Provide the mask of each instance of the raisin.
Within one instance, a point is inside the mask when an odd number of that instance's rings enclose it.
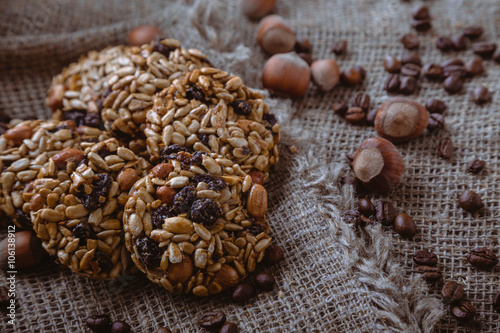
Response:
[[[278,122],[276,117],[272,114],[268,113],[269,114],[264,114],[263,117],[264,127],[265,125],[266,129],[271,130],[274,125]]]
[[[196,185],[201,182],[203,182],[209,184],[216,179],[213,178],[213,177],[207,174],[202,174],[204,175],[196,175],[191,178],[191,182],[193,182],[195,186]]]
[[[63,119],[66,120],[71,120],[75,123],[76,127],[78,127],[84,125],[85,111],[79,110],[71,110],[67,111],[63,111]]]
[[[197,175],[193,177],[192,177],[191,181],[196,185],[200,182],[204,182],[204,183],[208,184],[210,189],[215,191],[219,191],[223,189],[227,186],[225,182],[219,179],[216,179],[209,175],[205,174],[206,175]]]
[[[100,157],[104,159],[106,157],[110,155],[111,153],[107,147],[102,147],[104,148],[100,149],[97,153]]]
[[[160,153],[160,163],[167,163],[170,159],[174,159],[175,158],[177,153],[182,151],[187,152],[187,148],[184,147],[179,145],[174,144],[169,146],[162,149]]]
[[[32,229],[32,224],[30,215],[26,214],[25,212],[18,208],[15,211],[14,217],[20,226],[25,229]]]
[[[250,114],[252,110],[252,106],[247,102],[243,100],[237,100],[233,102],[232,101],[231,105],[236,113],[244,115],[248,115]]]
[[[107,256],[104,252],[97,250],[96,250],[94,254],[94,256],[93,261],[97,262],[98,265],[103,271],[108,272],[112,270],[113,266],[113,264],[111,260],[108,255]]]
[[[185,187],[174,196],[174,202],[172,212],[179,214],[189,212],[193,202],[196,198],[196,191],[194,185],[189,185]]]
[[[100,114],[98,113],[92,112],[88,112],[85,116],[83,120],[84,125],[91,127],[98,128],[100,127],[101,119]]]
[[[265,231],[266,229],[266,224],[263,223],[259,221],[256,222],[255,222],[247,229],[247,233],[251,234],[251,235],[255,236]]]
[[[191,207],[191,220],[194,222],[201,223],[207,226],[213,225],[217,219],[222,213],[222,211],[219,205],[215,200],[207,198],[199,199],[194,202]]]
[[[206,98],[205,94],[202,89],[196,86],[192,86],[188,88],[186,92],[186,98],[190,100],[198,100],[204,103],[206,103]]]
[[[198,138],[202,144],[208,147],[209,143],[209,138],[208,134],[197,134]]]
[[[79,238],[79,245],[85,245],[88,238],[89,239],[96,239],[96,235],[92,227],[87,223],[82,222],[80,223],[74,227],[73,231],[73,235],[75,238]]]
[[[201,151],[197,151],[193,153],[189,162],[190,166],[194,165],[197,166],[201,164],[202,162],[202,157],[203,153]]]
[[[153,227],[155,229],[161,229],[165,219],[166,218],[175,216],[175,213],[171,212],[171,209],[165,206],[160,206],[160,207],[153,211],[152,216],[151,215]]]
[[[244,146],[243,148],[242,146],[242,151],[241,153],[246,156],[246,155],[250,154],[250,149],[249,151],[248,147]]]
[[[88,210],[93,211],[98,208],[100,204],[99,200],[100,196],[107,197],[112,184],[112,178],[107,174],[103,173],[95,176],[92,183],[93,189],[90,195],[88,195],[83,191],[83,187],[77,195],[80,199],[84,207]]]
[[[170,53],[171,52],[175,50],[175,48],[169,47],[161,43],[161,39],[157,40],[153,43],[153,52],[158,52],[162,54],[166,57],[168,58]]]
[[[148,268],[154,268],[159,267],[161,260],[162,254],[163,254],[161,249],[155,241],[145,236],[136,240],[136,244],[140,257],[140,261]]]

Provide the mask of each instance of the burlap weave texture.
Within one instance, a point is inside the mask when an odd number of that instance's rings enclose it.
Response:
[[[312,87],[306,97],[295,101],[269,95],[268,102],[280,120],[283,134],[282,158],[272,174],[268,187],[270,204],[268,217],[276,243],[285,249],[285,258],[280,264],[267,270],[276,277],[278,284],[274,291],[261,294],[245,306],[232,304],[227,296],[205,299],[171,295],[142,276],[125,278],[114,282],[97,282],[78,277],[54,265],[17,273],[18,307],[15,331],[1,318],[0,332],[83,332],[83,318],[97,312],[109,312],[113,318],[130,322],[135,332],[151,332],[165,324],[175,332],[201,332],[195,321],[203,311],[219,308],[245,332],[475,332],[500,332],[499,315],[493,311],[491,299],[500,289],[499,267],[491,272],[477,271],[466,262],[465,254],[475,246],[487,246],[499,254],[500,179],[499,94],[500,65],[486,61],[486,74],[468,81],[462,94],[450,97],[439,84],[421,80],[418,95],[411,96],[421,102],[432,97],[443,99],[447,103],[446,130],[426,135],[399,147],[407,167],[403,185],[388,197],[398,209],[413,216],[419,228],[419,235],[410,241],[401,239],[393,232],[376,226],[359,235],[340,219],[342,211],[352,208],[357,199],[348,186],[340,187],[340,179],[349,171],[343,157],[353,152],[363,140],[376,134],[373,128],[349,125],[330,111],[331,102],[340,99],[349,100],[357,91],[365,91],[372,96],[372,107],[378,107],[389,96],[381,89],[388,74],[383,70],[382,59],[386,54],[401,55],[404,51],[398,39],[410,29],[410,8],[420,2],[353,0],[279,1],[275,12],[285,18],[299,37],[308,38],[313,45],[313,57],[317,59],[335,57],[329,50],[334,40],[348,39],[348,54],[337,59],[342,69],[359,63],[367,69],[369,75],[361,87],[337,88],[332,93],[321,93]],[[0,5],[0,111],[18,117],[27,116],[48,117],[49,111],[43,102],[52,77],[89,50],[127,42],[128,30],[139,24],[157,24],[168,36],[181,40],[184,47],[197,48],[207,54],[215,66],[241,76],[247,85],[261,89],[260,74],[266,58],[256,44],[256,23],[243,18],[236,0],[117,1],[52,0],[4,1]],[[442,54],[433,45],[438,34],[452,35],[468,24],[481,24],[486,30],[485,39],[500,41],[500,4],[495,0],[473,1],[427,1],[434,19],[432,32],[420,35],[423,63],[438,62],[456,56],[469,60],[473,52]],[[455,279],[465,284],[467,299],[477,307],[478,315],[473,324],[459,325],[450,316],[438,297],[441,283],[430,287],[415,274],[411,256],[417,250],[426,248],[437,253],[444,280]],[[473,189],[481,195],[487,207],[481,214],[466,214],[457,206],[456,199],[463,189]],[[483,107],[475,106],[470,97],[472,89],[481,84],[487,85],[493,93],[493,102]],[[436,156],[437,141],[449,135],[455,142],[455,157],[449,162]],[[475,158],[487,161],[487,170],[479,176],[465,173],[466,163]],[[297,155],[288,150],[289,145],[297,146]],[[1,274],[0,283],[4,284],[6,276]]]

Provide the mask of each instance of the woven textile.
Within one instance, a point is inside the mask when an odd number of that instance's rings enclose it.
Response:
[[[260,294],[244,306],[233,304],[227,295],[205,298],[171,295],[142,276],[127,276],[115,282],[90,281],[52,264],[17,273],[17,327],[13,330],[4,317],[0,323],[0,332],[84,332],[84,318],[97,312],[109,312],[114,319],[128,321],[135,332],[152,332],[164,324],[176,332],[201,332],[196,322],[200,314],[211,309],[220,309],[245,332],[500,332],[500,315],[493,310],[492,299],[500,290],[500,266],[489,272],[475,270],[465,259],[467,252],[476,246],[487,246],[500,256],[500,125],[498,113],[500,106],[500,65],[486,60],[486,74],[467,81],[463,93],[450,97],[438,83],[421,80],[418,94],[411,97],[423,103],[429,98],[438,98],[447,102],[446,130],[426,134],[411,142],[398,146],[406,164],[406,174],[402,185],[385,198],[415,219],[420,233],[412,240],[404,240],[391,230],[376,225],[358,233],[340,218],[344,210],[355,208],[357,198],[350,187],[341,185],[341,178],[350,172],[344,155],[352,154],[363,140],[377,134],[372,127],[349,125],[329,109],[333,101],[341,99],[348,101],[356,92],[365,91],[372,97],[372,107],[377,107],[389,97],[382,87],[388,75],[383,69],[382,59],[386,54],[400,56],[405,51],[398,39],[410,30],[411,8],[421,1],[376,0],[279,0],[275,12],[285,18],[298,36],[311,40],[314,59],[334,58],[329,49],[335,40],[347,39],[349,44],[348,54],[336,58],[341,68],[362,64],[369,74],[362,86],[351,88],[336,87],[331,93],[321,93],[311,86],[306,97],[295,101],[270,95],[265,99],[281,122],[282,142],[279,162],[270,176],[268,217],[275,242],[285,250],[285,259],[267,270],[276,277],[277,285],[273,291]],[[128,32],[139,24],[157,25],[170,37],[180,40],[183,46],[202,50],[216,67],[240,76],[248,86],[261,89],[260,74],[266,59],[256,42],[257,23],[242,17],[236,0],[107,1],[85,0],[0,1],[0,111],[15,117],[33,116],[46,118],[51,114],[44,102],[52,77],[90,50],[126,43]],[[459,0],[425,1],[432,11],[434,29],[420,36],[421,45],[418,51],[424,63],[441,62],[454,56],[470,59],[473,51],[442,54],[433,46],[437,35],[453,35],[466,25],[479,24],[486,28],[485,39],[500,41],[500,3],[496,0],[471,1]],[[457,324],[441,301],[439,294],[443,282],[452,279],[465,284],[466,299],[476,306],[478,313],[471,324]],[[419,249],[428,249],[438,254],[443,280],[435,285],[428,285],[415,272],[411,256]],[[481,195],[487,208],[475,215],[466,213],[457,206],[457,197],[465,189],[472,189]],[[479,108],[471,100],[471,91],[482,83],[493,91],[493,102]],[[454,157],[449,161],[438,158],[436,152],[437,142],[444,136],[452,137],[455,146]],[[466,164],[476,158],[487,161],[486,172],[476,175],[465,173]],[[1,273],[0,284],[6,284],[6,275]],[[290,153],[290,145],[297,146],[297,153]]]

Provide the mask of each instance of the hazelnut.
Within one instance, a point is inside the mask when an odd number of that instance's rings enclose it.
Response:
[[[163,35],[163,32],[158,28],[154,26],[145,25],[141,25],[133,29],[129,34],[128,38],[130,46],[139,46],[150,43],[150,42],[159,38]]]
[[[291,52],[290,53],[278,54],[271,57],[265,64],[262,75],[262,82],[264,87],[274,92],[289,95],[296,98],[301,97],[306,94],[310,82],[311,72],[309,65],[295,53]]]
[[[166,271],[169,280],[174,286],[178,283],[183,283],[187,281],[193,274],[194,268],[192,260],[189,256],[185,255],[184,254],[183,259],[180,263],[169,263],[168,267]]]
[[[264,175],[262,172],[255,169],[252,169],[248,174],[252,179],[252,183],[254,184],[258,184],[263,185],[264,181]]]
[[[246,16],[251,19],[259,19],[265,16],[271,12],[274,8],[277,0],[242,0],[242,13]]]
[[[41,262],[46,253],[42,247],[41,242],[32,231],[23,231],[10,234],[0,242],[0,269],[5,270],[10,270],[30,268],[35,266]],[[8,259],[10,255],[15,255],[15,262],[14,267],[9,267]]]
[[[339,67],[336,61],[332,59],[315,60],[311,65],[311,71],[313,83],[322,91],[328,91],[332,90],[339,81],[340,77]]]
[[[429,113],[421,104],[413,100],[399,97],[395,97],[388,100],[382,105],[375,119],[375,128],[380,136],[394,143],[405,142],[416,138],[423,133],[428,123]]]
[[[157,165],[151,171],[154,176],[161,179],[166,179],[170,173],[171,172],[175,169],[174,168],[171,163],[161,163]]]
[[[137,173],[135,169],[129,168],[125,168],[118,174],[117,178],[117,182],[119,186],[122,191],[126,191],[130,189],[138,179],[139,178]]]
[[[295,34],[289,26],[285,24],[284,20],[279,15],[271,15],[266,17],[259,23],[257,41],[260,47],[266,52],[272,55],[280,53],[286,53],[293,50],[296,42]]]
[[[385,192],[398,186],[402,181],[405,169],[404,162],[400,154],[391,142],[382,138],[371,138],[364,141],[355,153],[353,161],[353,170],[357,178],[363,183],[367,190],[375,192]]]
[[[232,267],[226,264],[224,264],[214,277],[214,280],[220,284],[223,289],[226,289],[234,287],[238,284],[239,280],[239,276],[236,270]]]
[[[66,169],[66,166],[68,162],[72,162],[76,165],[78,165],[84,158],[84,154],[82,150],[71,148],[67,148],[51,157],[54,162],[57,168],[62,169]]]

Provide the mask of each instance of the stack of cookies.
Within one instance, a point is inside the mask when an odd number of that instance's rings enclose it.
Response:
[[[212,295],[234,286],[263,259],[264,252],[271,242],[267,220],[267,193],[263,185],[268,180],[270,168],[278,162],[279,125],[260,93],[248,89],[240,78],[213,67],[199,50],[182,48],[177,40],[161,39],[138,47],[117,46],[91,52],[66,68],[54,78],[46,101],[53,112],[51,120],[12,120],[0,137],[0,208],[19,228],[33,228],[47,252],[78,275],[96,279],[111,279],[140,270],[151,280],[173,293],[192,293],[198,296]]]

